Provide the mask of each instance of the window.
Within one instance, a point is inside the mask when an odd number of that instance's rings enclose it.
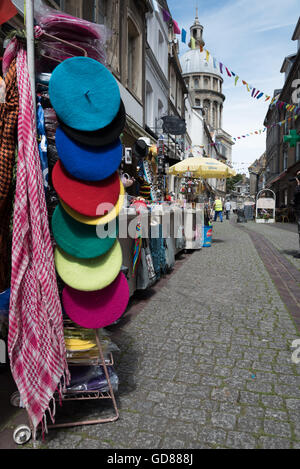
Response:
[[[288,201],[288,190],[286,189],[284,189],[284,205],[286,208]]]
[[[128,18],[128,51],[127,74],[127,86],[137,97],[141,99],[141,92],[142,70],[142,55],[141,40],[141,36],[137,28],[131,18]]]
[[[285,116],[285,133],[288,134],[289,130],[289,122],[287,116]]]
[[[104,24],[106,23],[107,11],[107,0],[99,0],[98,3],[98,9],[97,13],[98,21],[96,21],[100,24]]]
[[[179,113],[181,113],[182,103],[182,90],[180,81],[178,81],[177,84],[177,109]]]
[[[163,113],[163,104],[161,100],[159,98],[158,100],[158,119],[160,119],[162,117]]]
[[[216,128],[217,124],[216,119],[217,114],[216,107],[217,106],[213,105],[212,114],[212,124],[213,128]]]
[[[161,31],[159,29],[158,36],[158,60],[160,65],[162,65],[164,53],[164,39]]]
[[[84,0],[82,3],[82,18],[88,21],[93,22],[95,21],[96,17],[95,4],[94,0]]]
[[[300,159],[300,142],[297,142],[296,151],[296,161],[297,163]]]
[[[146,122],[147,124],[150,128],[153,127],[153,90],[151,85],[148,80],[146,83]]]
[[[173,69],[171,69],[170,74],[170,87],[171,99],[174,103],[175,100],[176,90],[176,78],[175,73]]]
[[[60,2],[56,1],[56,3],[60,3],[60,6],[62,10],[68,14],[69,14],[76,17],[80,17],[81,15],[81,0],[60,0]]]
[[[199,77],[194,77],[194,88],[199,88]]]
[[[97,14],[98,18],[98,22],[105,25],[111,33],[110,39],[108,39],[106,50],[107,58],[107,67],[118,75],[120,74],[120,45],[119,36],[120,32],[119,23],[119,12],[120,4],[119,0],[101,0],[98,3],[98,10]]]
[[[283,170],[286,170],[287,168],[288,159],[288,155],[287,152],[284,152],[283,157]]]
[[[195,106],[200,107],[201,106],[201,102],[199,98],[196,98],[195,101]]]
[[[204,78],[204,88],[208,89],[209,87],[210,80],[206,75]]]

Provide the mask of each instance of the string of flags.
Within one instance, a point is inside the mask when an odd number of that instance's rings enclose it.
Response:
[[[234,141],[232,142],[238,142],[236,141],[241,140],[248,137],[258,135],[262,135],[267,129],[272,128],[278,125],[281,126],[285,124],[287,122],[289,122],[294,119],[295,121],[298,117],[298,115],[293,115],[295,116],[291,116],[284,120],[265,127],[262,129],[251,131],[240,136],[230,138]],[[218,147],[223,143],[216,141],[212,143],[208,143],[208,146],[214,147]],[[198,154],[202,154],[201,151],[195,151],[193,148],[193,152],[194,152]],[[187,150],[185,151],[192,150],[192,147],[189,147],[185,149]],[[197,145],[202,149],[203,149],[205,145]]]
[[[289,122],[298,118],[298,115],[293,115],[295,116],[291,116],[284,120],[276,123],[274,123],[263,128],[263,129],[252,131],[243,135],[236,137],[231,137],[234,142],[235,142],[244,138],[256,135],[260,135],[265,132],[266,132],[267,129],[272,128],[278,125],[281,126],[285,124],[287,122]],[[212,146],[219,144],[219,142],[215,142],[210,144]]]
[[[264,98],[265,103],[269,101],[269,105],[276,104],[281,109],[285,109],[289,112],[299,114],[300,112],[300,106],[281,101],[279,99],[279,95],[274,97],[255,87],[248,83],[248,81],[241,79],[239,75],[231,70],[232,69],[219,61],[206,49],[200,46],[200,53],[205,53],[205,59],[208,63],[211,57],[215,69],[219,69],[221,74],[233,78],[235,86],[240,81],[252,98],[258,100]],[[181,35],[181,39],[182,43],[186,43],[187,39],[187,32],[184,28],[180,28],[178,24],[171,16],[169,12],[159,5],[157,0],[152,0],[154,9],[157,12],[161,11],[158,9],[161,8],[164,21],[168,23],[172,22],[174,34]],[[190,45],[191,49],[196,49],[196,42],[195,38],[191,36],[190,39]]]

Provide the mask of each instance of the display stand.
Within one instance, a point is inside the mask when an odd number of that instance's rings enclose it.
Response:
[[[90,400],[107,399],[111,399],[115,413],[114,417],[96,419],[83,421],[76,421],[65,423],[61,423],[50,425],[49,424],[49,428],[57,428],[70,427],[84,425],[104,423],[116,421],[119,417],[119,413],[114,393],[107,368],[107,366],[112,366],[114,362],[112,354],[110,354],[110,360],[107,362],[104,357],[103,351],[97,330],[95,330],[95,336],[98,349],[99,353],[99,361],[93,365],[96,366],[102,365],[109,388],[109,392],[93,391],[80,391],[69,393],[63,393],[62,400],[65,401]],[[82,367],[82,364],[78,365]],[[90,364],[86,366],[91,366]]]
[[[54,396],[56,401],[60,402],[65,401],[75,401],[98,400],[111,400],[113,405],[114,413],[112,417],[87,420],[74,421],[62,423],[57,423],[48,425],[48,429],[60,428],[64,428],[84,425],[88,425],[112,422],[118,420],[119,416],[119,413],[113,389],[108,371],[107,366],[113,366],[114,363],[112,353],[110,353],[109,360],[105,359],[101,343],[98,334],[98,330],[94,330],[96,342],[99,353],[99,359],[92,364],[81,363],[77,366],[103,366],[104,373],[108,384],[109,391],[105,392],[102,392],[98,390],[92,391],[78,391],[66,392],[66,390],[62,390],[62,396],[59,396],[58,393]],[[19,445],[23,445],[29,441],[32,435],[33,427],[28,416],[29,425],[23,424],[19,425],[14,431],[13,436],[14,441]],[[12,405],[19,407],[20,399],[18,392],[12,395],[11,400]]]
[[[275,214],[276,200],[276,196],[274,192],[270,189],[264,189],[259,191],[257,195],[256,202],[256,223],[275,223]],[[269,192],[274,197],[265,197],[267,196],[262,197],[262,193],[263,194],[267,192]]]

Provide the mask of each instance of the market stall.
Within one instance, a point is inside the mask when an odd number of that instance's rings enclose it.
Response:
[[[1,269],[1,297],[6,299],[5,320],[1,322],[1,334],[8,327],[6,338],[11,372],[19,391],[11,399],[12,404],[26,408],[29,422],[17,428],[14,433],[15,443],[24,444],[41,429],[43,435],[49,427],[100,423],[117,420],[119,415],[115,395],[119,389],[112,352],[117,349],[104,329],[119,320],[126,310],[130,296],[137,290],[149,288],[174,267],[176,254],[195,241],[195,212],[189,211],[186,219],[183,205],[175,200],[165,200],[168,192],[164,163],[164,141],[162,137],[156,144],[143,137],[134,141],[131,148],[124,146],[121,139],[126,120],[126,110],[115,78],[106,66],[105,55],[106,30],[103,25],[97,25],[47,7],[41,2],[26,0],[26,42],[23,34],[17,32],[7,45],[2,64],[10,100],[13,105],[7,144],[10,162],[7,168],[6,212],[1,222],[5,229],[1,234],[4,247]],[[68,422],[55,422],[56,402],[106,399],[112,401],[112,417],[81,422],[73,414]],[[2,118],[6,118],[7,106],[1,106]],[[134,157],[137,164],[131,165]]]
[[[231,177],[236,173],[230,168],[214,158],[196,157],[189,157],[169,168],[169,174],[177,177],[180,181],[181,186],[180,191],[185,198],[186,212],[186,219],[187,225],[185,226],[186,240],[186,249],[200,249],[204,246],[211,246],[211,241],[212,231],[209,213],[211,207],[208,207],[204,196],[206,184],[202,184],[208,179],[221,179]]]

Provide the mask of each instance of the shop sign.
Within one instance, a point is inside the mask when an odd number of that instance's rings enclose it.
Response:
[[[184,120],[177,116],[164,116],[163,118],[162,116],[163,124],[163,132],[167,134],[176,135],[182,135],[186,133],[186,124]]]

